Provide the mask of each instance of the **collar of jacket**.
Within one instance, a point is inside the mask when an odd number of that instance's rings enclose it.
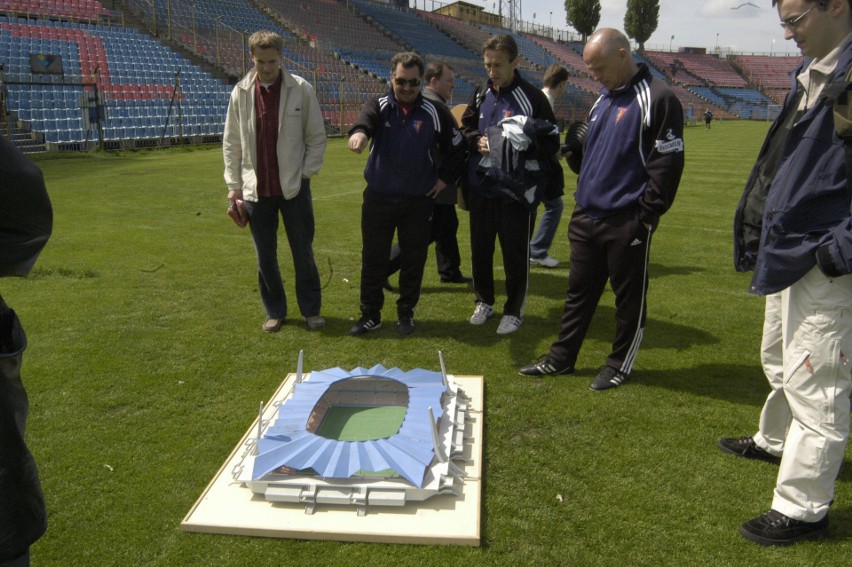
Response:
[[[513,79],[509,86],[501,90],[501,92],[511,92],[521,84],[522,78],[520,73],[516,68],[514,71]],[[489,78],[486,83],[488,88],[488,90],[496,92],[493,86],[493,81]]]
[[[638,70],[628,82],[625,86],[614,91],[610,91],[605,88],[600,92],[614,96],[620,95],[631,90],[634,85],[643,80],[651,77],[650,71],[646,64],[642,63],[638,63]]]
[[[242,80],[237,85],[238,88],[245,90],[253,90],[257,73],[253,67]],[[282,86],[282,90],[288,88],[298,85],[296,79],[288,72],[282,68],[281,71],[283,77]]]
[[[388,103],[395,107],[400,108],[403,106],[396,98],[392,86],[389,91],[388,98]],[[421,106],[423,101],[423,96],[422,92],[419,92],[417,97],[413,103],[410,106],[412,109]]]

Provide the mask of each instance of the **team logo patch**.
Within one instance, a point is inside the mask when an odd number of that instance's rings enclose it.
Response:
[[[684,152],[684,144],[682,138],[677,138],[671,129],[668,129],[666,133],[666,140],[656,140],[655,145],[656,149],[662,154],[669,153]]]
[[[616,118],[616,124],[619,122],[627,111],[627,108],[622,107],[621,109],[620,107]]]
[[[423,120],[414,120],[413,123],[415,130],[415,132],[419,133],[422,128],[423,124]]]
[[[508,109],[507,109],[503,111],[503,118],[505,119],[510,117],[513,115],[512,110]]]

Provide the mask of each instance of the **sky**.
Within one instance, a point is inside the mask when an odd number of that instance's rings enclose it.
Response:
[[[785,41],[777,10],[770,0],[660,0],[660,11],[658,27],[646,44],[646,49],[665,50],[683,47],[705,47],[709,52],[717,49],[749,53],[800,54],[793,42]],[[565,23],[566,14],[563,0],[520,0],[522,20],[546,26],[552,25],[556,30],[565,29],[577,33]],[[627,0],[601,0],[601,18],[598,27],[613,27],[622,30]],[[465,0],[484,7],[487,11],[497,13],[496,0]]]

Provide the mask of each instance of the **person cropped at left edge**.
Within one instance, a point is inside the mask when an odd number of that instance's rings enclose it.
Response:
[[[25,440],[26,423],[29,411],[29,399],[22,380],[22,361],[27,339],[18,317],[0,295],[0,567],[27,567],[30,563],[30,546],[44,534],[47,528],[45,504],[37,466]],[[0,277],[28,275],[52,232],[53,212],[41,171],[8,140],[0,135],[0,201],[3,205],[0,209]]]
[[[360,296],[361,318],[350,331],[350,335],[361,335],[379,328],[382,321],[381,311],[384,303],[383,287],[387,277],[390,252],[395,231],[401,248],[401,264],[397,305],[397,334],[404,336],[414,332],[414,310],[419,300],[424,269],[431,237],[431,227],[434,199],[445,189],[453,190],[462,168],[465,154],[463,140],[451,113],[444,106],[425,99],[420,91],[425,66],[419,55],[409,52],[395,54],[390,63],[392,88],[388,94],[368,101],[349,132],[348,148],[359,154],[371,143],[365,174],[367,186],[363,194],[362,215],[362,258]]]
[[[272,31],[258,31],[248,39],[254,68],[236,85],[231,94],[223,138],[224,162],[229,204],[244,206],[258,259],[258,287],[266,315],[262,328],[266,332],[277,332],[287,316],[288,306],[277,257],[278,214],[282,218],[294,264],[296,296],[300,312],[311,330],[326,326],[321,314],[321,284],[312,249],[315,229],[310,180],[320,170],[327,141],[318,101],[313,88],[308,82],[285,71],[282,67],[283,38]]]

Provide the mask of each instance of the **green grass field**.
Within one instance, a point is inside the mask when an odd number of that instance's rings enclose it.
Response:
[[[534,380],[517,376],[517,369],[546,351],[557,330],[567,278],[567,217],[573,198],[566,196],[566,215],[551,255],[564,261],[556,270],[534,269],[524,325],[515,335],[497,336],[495,319],[483,327],[471,327],[472,290],[440,283],[430,252],[415,335],[399,340],[391,323],[362,339],[346,336],[358,311],[361,194],[364,157],[347,152],[343,139],[330,141],[324,169],[313,185],[317,230],[315,249],[324,286],[325,330],[308,332],[294,305],[292,263],[282,238],[282,268],[291,304],[291,316],[279,334],[264,335],[251,238],[228,219],[219,148],[49,157],[40,160],[55,209],[55,232],[29,279],[0,279],[0,292],[21,317],[30,341],[22,369],[31,400],[28,439],[39,464],[49,512],[49,530],[32,549],[33,565],[356,565],[847,565],[852,553],[852,450],[848,450],[837,488],[830,539],[783,549],[763,548],[742,539],[736,531],[742,522],[769,509],[776,471],[772,465],[724,456],[714,445],[720,436],[753,434],[767,387],[757,360],[764,301],[747,293],[749,275],[733,271],[730,225],[743,185],[769,124],[723,122],[686,130],[687,166],[675,206],[663,219],[654,241],[646,334],[631,383],[599,394],[587,386],[610,347],[614,314],[612,294],[605,294],[578,362],[577,375]],[[180,522],[254,419],[259,400],[267,400],[296,363],[299,350],[305,350],[305,369],[368,366],[439,369],[437,351],[442,349],[450,373],[485,376],[484,482],[481,547],[386,545],[268,539],[181,532]],[[461,213],[460,246],[469,251],[468,219]],[[396,319],[392,293],[383,312],[387,321]]]

